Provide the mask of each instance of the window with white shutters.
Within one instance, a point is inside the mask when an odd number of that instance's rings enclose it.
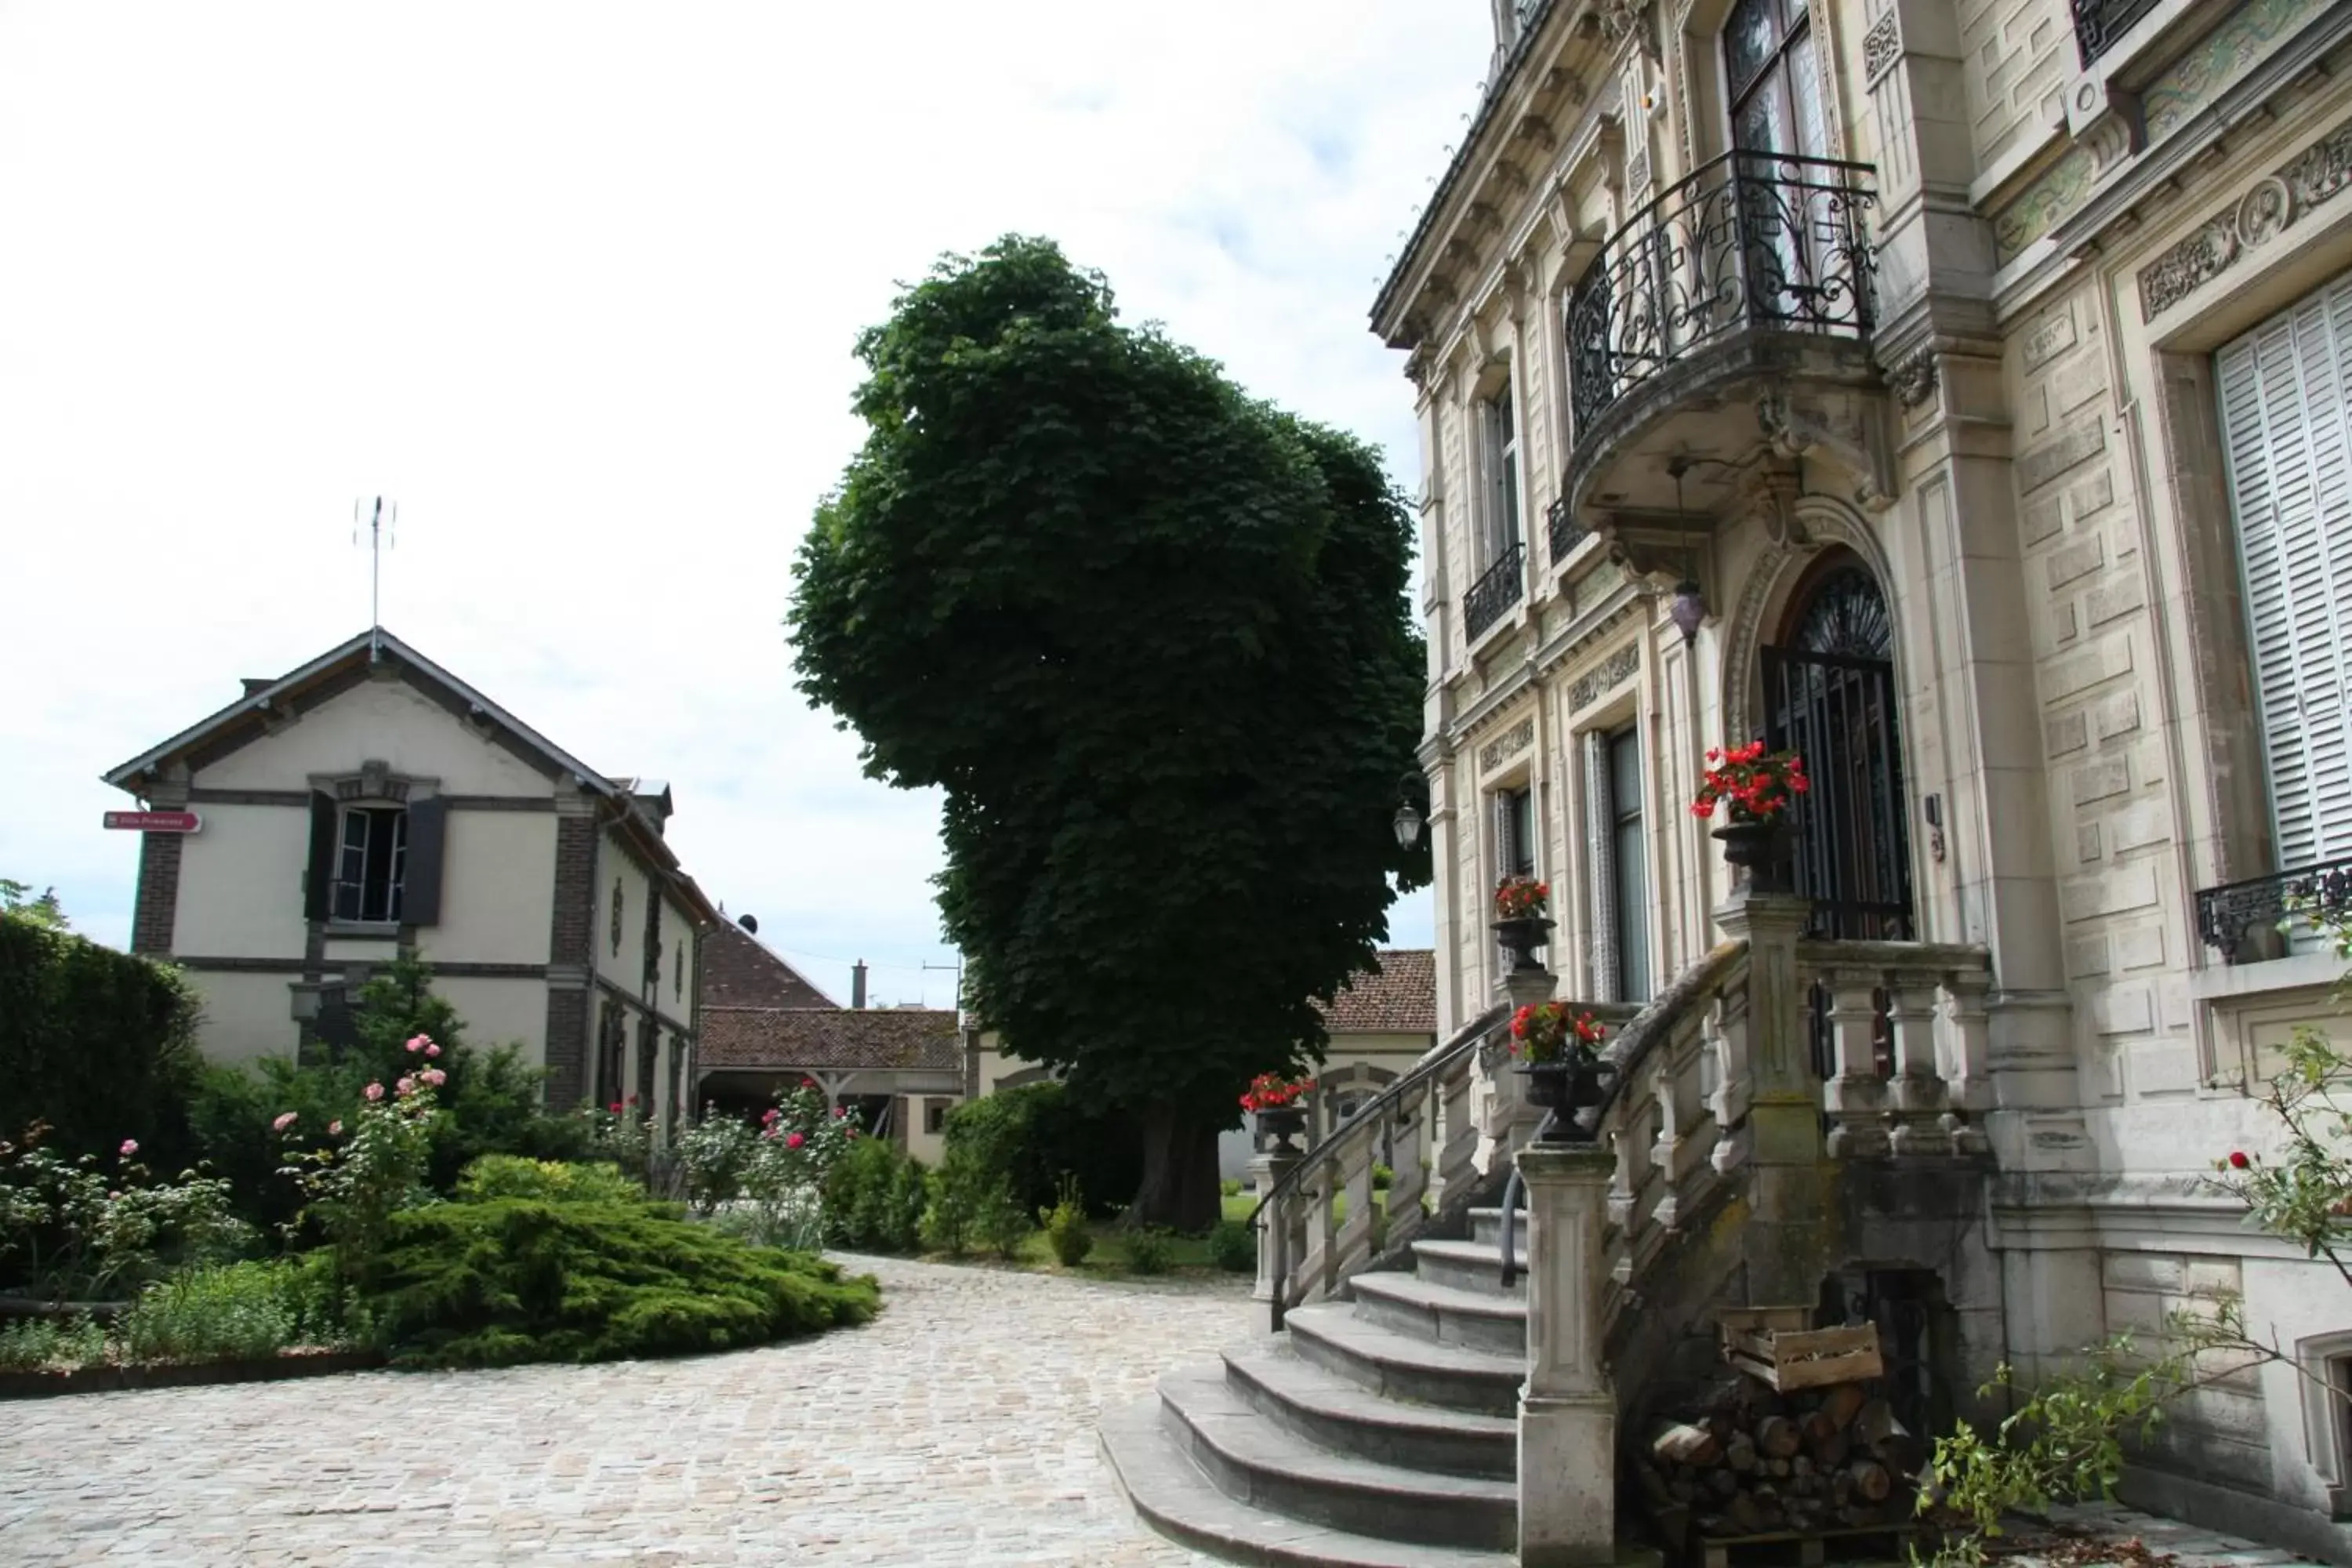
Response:
[[[2216,360],[2231,505],[2240,549],[2260,728],[2264,745],[2279,869],[2290,870],[2352,855],[2352,276],[2329,285],[2221,350]]]

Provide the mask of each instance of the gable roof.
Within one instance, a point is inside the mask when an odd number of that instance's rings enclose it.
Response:
[[[788,963],[733,921],[724,921],[705,939],[700,958],[700,994],[704,1008],[828,1008],[835,1005]]]
[[[103,781],[135,795],[168,764],[205,765],[265,737],[281,721],[321,706],[368,679],[379,666],[447,710],[454,720],[475,727],[553,781],[569,778],[573,786],[610,804],[604,823],[621,831],[633,849],[643,855],[707,926],[723,919],[664,841],[659,826],[642,809],[632,787],[657,781],[617,780],[602,774],[521,721],[479,691],[380,626],[359,634],[275,680],[245,679],[243,695],[195,724],[103,774]],[[659,799],[667,808],[669,790],[661,784]]]
[[[962,1058],[957,1012],[907,1008],[874,1009],[706,1006],[702,1009],[698,1052],[701,1069],[746,1068],[774,1070],[868,1068],[948,1071],[961,1070]]]
[[[1356,974],[1331,1002],[1318,1005],[1331,1033],[1434,1033],[1436,1028],[1436,984],[1433,950],[1381,950],[1378,971]]]

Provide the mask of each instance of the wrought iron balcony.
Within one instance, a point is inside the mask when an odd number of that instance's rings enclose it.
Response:
[[[1644,383],[1711,343],[1751,331],[1822,333],[1866,341],[1873,327],[1872,256],[1864,219],[1874,200],[1870,165],[1779,154],[1738,152],[1717,157],[1660,195],[1612,237],[1572,293],[1568,310],[1572,415],[1580,435],[1605,409]]]
[[[2223,953],[2225,962],[2283,955],[2285,947],[2280,927],[2298,913],[2315,912],[2338,918],[2352,914],[2352,857],[2285,872],[2238,881],[2199,891],[2196,896],[2198,930],[2202,942]]]
[[[1463,596],[1463,612],[1466,639],[1475,639],[1523,597],[1525,545],[1516,541],[1504,550]]]
[[[1588,534],[1588,530],[1576,521],[1566,499],[1564,495],[1554,500],[1546,510],[1550,566],[1557,567]]]
[[[2155,7],[2158,0],[2072,0],[2074,26],[2081,66],[2087,68],[2109,49],[2111,46]]]

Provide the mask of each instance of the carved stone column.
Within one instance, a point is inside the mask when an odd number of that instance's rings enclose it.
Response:
[[[1527,1568],[1606,1563],[1615,1560],[1614,1505],[1616,1399],[1602,1360],[1601,1323],[1607,1276],[1602,1244],[1606,1195],[1615,1159],[1608,1151],[1592,1145],[1539,1145],[1521,1150],[1517,1159],[1527,1190],[1530,1231],[1527,1288],[1528,1373],[1518,1405],[1518,1561]]]

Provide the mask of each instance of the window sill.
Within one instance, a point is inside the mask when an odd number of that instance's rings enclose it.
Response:
[[[2216,963],[2189,974],[2189,994],[2194,1000],[2223,1002],[2332,988],[2344,974],[2342,963],[2328,952],[2317,952],[2232,965]]]
[[[325,923],[324,935],[331,940],[360,940],[397,941],[401,927],[396,922],[343,921],[331,919]]]

